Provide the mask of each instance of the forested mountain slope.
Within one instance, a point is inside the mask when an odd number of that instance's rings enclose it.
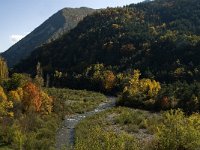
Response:
[[[49,42],[53,41],[62,35],[76,26],[80,20],[81,20],[86,16],[91,13],[95,11],[95,10],[89,8],[85,8],[84,7],[80,8],[65,8],[59,11],[48,19],[42,24],[20,41],[15,44],[1,55],[6,59],[9,66],[11,67],[15,65],[21,60],[25,58],[30,55],[33,50],[38,47],[45,43],[49,43]]]
[[[76,76],[77,75],[85,76],[86,70],[90,68],[92,64],[104,63],[104,67],[117,73],[122,72],[129,72],[134,69],[139,69],[145,77],[154,78],[162,82],[171,82],[177,80],[185,80],[189,81],[194,80],[199,80],[200,58],[200,29],[199,25],[200,19],[200,1],[196,0],[156,0],[151,2],[146,2],[132,5],[121,8],[109,8],[88,16],[78,24],[78,26],[62,37],[54,42],[43,46],[34,51],[30,57],[26,60],[21,62],[15,69],[20,72],[34,73],[37,62],[41,62],[44,72],[52,73],[56,70]]]

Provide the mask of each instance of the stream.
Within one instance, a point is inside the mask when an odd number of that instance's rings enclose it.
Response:
[[[114,97],[108,97],[108,101],[100,104],[97,108],[91,111],[83,113],[84,114],[78,114],[71,116],[66,116],[65,119],[62,124],[59,130],[58,131],[56,138],[56,148],[57,150],[68,149],[72,148],[75,142],[75,126],[82,120],[87,117],[94,115],[98,113],[106,110],[115,106],[116,100],[116,98]]]

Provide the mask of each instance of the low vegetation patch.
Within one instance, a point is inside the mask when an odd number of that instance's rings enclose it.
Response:
[[[196,150],[200,148],[200,140],[199,135],[200,133],[199,114],[194,114],[190,116],[186,116],[182,111],[178,110],[173,110],[165,112],[161,114],[157,114],[139,110],[135,110],[127,108],[120,107],[111,109],[91,117],[87,118],[77,125],[76,130],[76,136],[75,149],[78,150],[87,150],[85,149],[96,150],[110,149],[117,150],[125,150],[129,149],[136,150],[176,150],[180,149],[191,150]],[[187,123],[187,125],[184,124]]]
[[[77,113],[81,113],[92,109],[101,103],[107,100],[105,96],[99,93],[78,90],[62,89],[48,88],[44,89],[41,85],[40,82],[36,82],[36,79],[31,79],[29,76],[21,74],[13,74],[11,78],[8,78],[3,81],[0,86],[0,149],[7,150],[5,149],[36,150],[47,150],[55,149],[55,139],[58,128],[59,128],[63,118],[65,115],[69,115]],[[41,81],[38,76],[37,81]]]
[[[69,115],[77,113],[83,113],[92,110],[97,107],[100,103],[104,102],[108,101],[107,100],[106,96],[100,93],[83,90],[62,89],[57,88],[49,88],[44,90],[55,99],[54,103],[55,107],[54,111],[63,115]]]

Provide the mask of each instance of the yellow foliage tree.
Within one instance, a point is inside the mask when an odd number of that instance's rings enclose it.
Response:
[[[40,96],[42,102],[41,109],[41,113],[45,115],[50,114],[52,112],[53,100],[52,98],[47,95],[49,94],[44,93],[46,92],[41,91]]]
[[[4,102],[0,102],[0,119],[2,119],[4,117],[8,116],[9,117],[13,117],[14,115],[15,114],[11,111],[8,110],[12,108],[13,108],[13,103],[10,101],[2,101]]]
[[[102,72],[104,68],[104,65],[102,64],[95,64],[93,67],[94,73],[93,71],[92,80],[97,81],[101,80],[102,76]]]
[[[0,85],[0,101],[7,101],[7,97],[4,91],[4,90]]]
[[[21,100],[23,99],[23,89],[21,88],[17,88],[16,92],[17,92]]]
[[[7,79],[8,77],[8,69],[6,61],[1,57],[0,58],[0,78],[3,79]]]
[[[141,74],[139,70],[134,70],[134,74],[132,78],[129,82],[129,85],[124,88],[124,92],[128,92],[131,96],[133,96],[140,93],[147,94],[147,96],[152,97],[156,96],[161,88],[160,83],[155,81],[155,80],[146,79],[146,78],[140,80],[139,78]]]
[[[15,103],[17,103],[21,101],[20,95],[19,95],[17,91],[10,91],[8,94],[8,96],[9,100],[10,100]]]
[[[13,103],[12,102],[7,100],[7,97],[2,87],[0,87],[0,119],[2,119],[2,118],[7,116],[12,117],[13,117],[14,114],[12,114],[14,113],[9,110],[12,108],[13,108]]]

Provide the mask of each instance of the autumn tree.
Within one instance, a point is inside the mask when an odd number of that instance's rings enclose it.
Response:
[[[156,80],[145,79],[147,78],[139,79],[139,78],[141,74],[139,70],[134,70],[134,74],[132,78],[129,82],[129,86],[126,86],[124,90],[124,92],[128,92],[131,95],[135,95],[139,93],[145,93],[147,96],[152,97],[156,96],[161,88],[160,83],[155,81]]]
[[[0,78],[3,79],[7,79],[8,77],[8,69],[6,61],[1,57],[0,58]]]
[[[41,113],[45,115],[50,114],[52,110],[53,103],[53,99],[50,97],[49,96],[49,95],[42,91],[40,93],[40,98],[42,102],[41,109]]]
[[[17,88],[22,87],[29,82],[33,81],[32,80],[30,76],[31,75],[25,74],[16,73],[12,74],[11,78],[10,78],[4,82],[4,88],[8,91],[16,90]]]
[[[20,115],[21,115],[22,111],[22,105],[23,93],[23,89],[21,88],[17,88],[19,89],[13,90],[8,92],[8,98],[11,102],[12,100],[13,106],[13,112],[14,112],[16,117]]]
[[[104,65],[102,64],[98,64],[100,63],[92,65],[88,67],[87,67],[84,73],[84,75],[87,79],[91,81],[91,85],[92,84],[94,88],[101,88],[101,80],[103,76],[102,77],[102,73],[104,69]]]
[[[116,77],[112,71],[108,70],[107,70],[103,72],[103,79],[102,80],[104,89],[108,91],[112,90],[116,83]]]
[[[25,111],[33,111],[38,112],[42,114],[47,114],[51,113],[52,109],[53,101],[54,100],[50,97],[44,92],[34,84],[32,83],[27,83],[23,88],[23,93],[22,97],[23,97],[22,101],[23,107]],[[20,90],[20,89],[17,91],[20,97],[22,96],[19,94],[22,94]]]
[[[140,76],[141,74],[139,70],[134,70],[134,73],[132,77],[129,82],[129,84],[125,87],[123,91],[122,98],[121,102],[124,104],[126,103],[128,105],[138,107],[152,107],[155,103],[155,98],[160,90],[161,88],[160,83],[155,81],[156,80],[145,79],[147,78],[140,79]]]
[[[17,91],[12,90],[14,91],[9,91],[8,96],[9,100],[10,100],[15,103],[17,103],[21,101],[21,98]]]
[[[42,101],[41,101],[39,88],[35,85],[32,83],[30,82],[26,84],[23,88],[23,101],[22,99],[23,106],[25,111],[27,111],[31,109],[32,109],[37,112],[39,112],[42,104]]]
[[[90,73],[92,77],[91,78],[92,80],[97,82],[101,80],[102,76],[102,73],[104,69],[105,68],[103,64],[96,64],[92,66],[89,71],[89,75]]]
[[[12,117],[14,115],[13,112],[10,111],[11,108],[13,108],[13,103],[10,101],[8,101],[7,97],[2,87],[0,87],[0,119],[2,119],[4,117],[8,116]]]
[[[12,101],[12,102],[16,104],[17,103],[21,103],[21,102],[23,98],[23,89],[20,87],[15,90],[12,90],[8,92],[8,99]]]

